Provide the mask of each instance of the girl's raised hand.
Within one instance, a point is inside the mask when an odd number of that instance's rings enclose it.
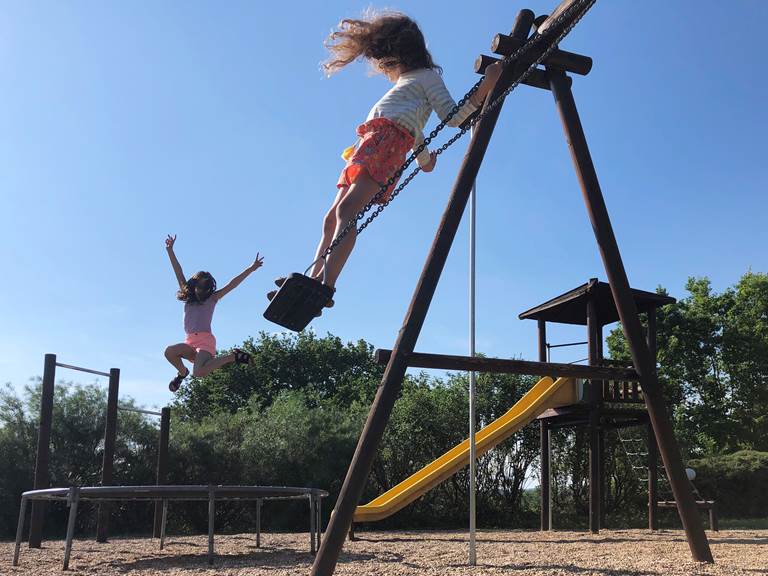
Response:
[[[422,171],[426,173],[426,172],[430,172],[434,170],[436,164],[437,156],[436,152],[432,151],[430,153],[430,161],[425,165],[421,167]]]
[[[263,265],[263,257],[259,255],[257,251],[257,255],[254,261],[250,267],[251,271],[255,271]]]
[[[173,249],[174,244],[176,240],[176,235],[171,235],[169,233],[165,241],[166,247],[166,249],[171,250]]]

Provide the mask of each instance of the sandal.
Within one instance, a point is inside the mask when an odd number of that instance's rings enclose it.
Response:
[[[273,299],[277,292],[277,290],[271,290],[273,291],[269,291],[266,296],[267,296],[268,300],[272,301],[271,300]]]
[[[327,308],[332,308],[335,304],[335,303],[332,297],[325,305],[324,307]],[[333,295],[335,295],[336,289],[334,286],[332,289],[333,291]]]
[[[235,362],[239,364],[249,364],[251,360],[251,355],[242,350],[235,348],[234,351],[235,358]]]
[[[279,277],[274,280],[274,284],[278,287],[282,287],[282,286],[285,282],[288,279],[285,277]]]
[[[174,393],[178,391],[182,382],[189,374],[189,369],[184,375],[180,373],[174,378],[173,378],[169,384],[169,390]]]

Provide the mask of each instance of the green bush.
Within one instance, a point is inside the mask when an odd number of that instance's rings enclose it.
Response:
[[[708,457],[690,461],[688,465],[696,471],[695,485],[704,498],[716,500],[719,514],[725,517],[737,518],[768,518],[768,453],[749,450],[742,450],[728,455]]]
[[[62,487],[73,485],[99,485],[101,476],[106,405],[106,391],[95,385],[77,386],[59,381],[55,385],[49,468],[51,486]],[[32,488],[37,441],[41,386],[35,386],[26,388],[23,397],[16,395],[9,386],[0,391],[0,537],[14,537],[21,493]],[[115,484],[154,484],[158,425],[141,414],[119,412],[113,474]],[[112,524],[116,532],[148,531],[151,526],[151,507],[118,503],[112,508],[119,521]],[[48,507],[45,530],[49,534],[61,534],[67,515],[65,505],[53,504]],[[85,502],[78,516],[78,533],[95,530],[95,507]],[[128,407],[134,404],[128,398],[120,402]]]
[[[181,420],[171,426],[169,484],[230,484],[316,487],[330,491],[330,502],[335,501],[364,420],[366,407],[356,404],[345,410],[329,402],[315,407],[305,391],[286,391],[278,394],[269,407],[261,409],[255,398],[252,404],[234,413],[219,412],[198,420]],[[307,514],[306,501],[265,503],[263,521],[265,529],[298,530],[306,528]],[[240,502],[228,503],[217,504],[216,523],[221,531],[247,531],[255,528],[255,503]],[[207,524],[206,506],[179,503],[172,506],[169,515],[169,531],[205,531]],[[324,500],[324,519],[329,515],[329,500]]]

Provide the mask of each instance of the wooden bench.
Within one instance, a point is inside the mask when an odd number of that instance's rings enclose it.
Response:
[[[716,504],[714,500],[699,500],[695,502],[699,510],[708,510],[709,516],[709,525],[711,531],[719,532]],[[677,508],[677,505],[675,501],[659,501],[657,504],[659,508]]]

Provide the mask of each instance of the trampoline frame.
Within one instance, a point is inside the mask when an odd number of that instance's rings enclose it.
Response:
[[[321,522],[321,502],[329,493],[318,488],[262,486],[184,485],[154,485],[150,486],[113,486],[52,488],[27,491],[22,494],[14,552],[13,565],[18,566],[23,529],[28,501],[65,501],[70,509],[68,518],[63,565],[62,569],[67,571],[71,554],[77,510],[80,501],[143,501],[162,502],[162,519],[160,539],[160,549],[164,549],[168,506],[169,501],[208,501],[208,564],[212,566],[214,558],[214,521],[216,501],[253,500],[257,502],[256,527],[256,546],[260,548],[261,524],[261,508],[264,500],[308,499],[310,509],[310,553],[315,554],[320,545],[322,529]]]

